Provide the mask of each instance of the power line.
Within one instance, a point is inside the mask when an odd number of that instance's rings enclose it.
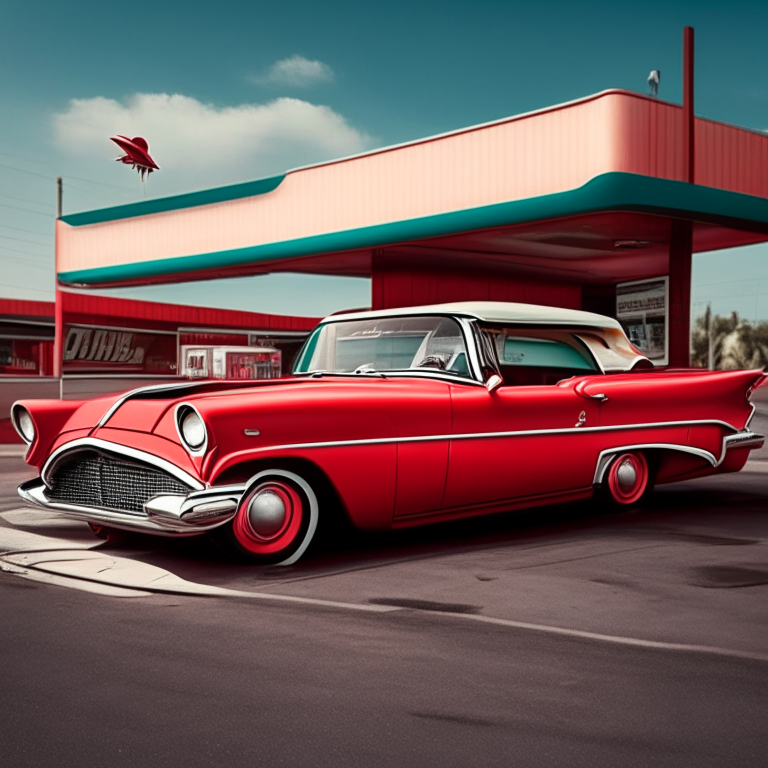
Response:
[[[62,177],[66,180],[70,179],[93,184],[109,187],[126,191],[133,191],[132,189],[121,185],[116,185],[104,182],[84,178],[65,175]],[[0,167],[42,178],[52,180],[54,177],[50,175],[46,175],[34,172],[21,168],[0,163]]]
[[[716,281],[705,283],[695,283],[693,288],[703,287],[701,286],[719,285],[733,283],[738,283],[745,282],[754,283],[755,280],[760,280],[764,279],[768,280],[768,275],[760,277],[750,277],[725,281]]]
[[[98,181],[71,176],[65,176],[63,177],[65,181],[70,180],[70,179],[104,186],[110,187],[118,189],[125,191],[134,191],[133,189],[120,185],[116,185]]]
[[[49,180],[52,180],[54,177],[33,172],[20,168],[0,163],[0,167],[12,170],[34,176],[42,178]]]
[[[49,220],[53,218],[53,215],[48,213],[44,213],[25,208],[0,203],[0,207],[10,209],[23,211],[47,218]]]
[[[38,245],[42,247],[48,248],[51,244],[37,242],[22,238],[18,238],[0,234],[0,238],[10,240],[32,244]]]
[[[1,246],[2,251],[11,251],[16,253],[25,254],[28,256],[36,256],[46,258],[46,254],[35,253],[23,250],[20,250],[16,248],[12,248],[5,246]]]
[[[93,192],[89,190],[84,189],[76,185],[70,184],[72,183],[67,183],[65,189],[73,189],[90,196],[98,199],[103,200],[103,193],[99,193]],[[68,178],[64,180],[68,182]]]
[[[22,289],[50,296],[52,292],[48,290],[30,288],[26,286],[10,283],[2,282],[0,285],[7,287],[21,288]]]
[[[55,236],[49,232],[43,232],[35,230],[31,230],[15,227],[5,224],[0,223],[0,228],[4,228],[9,229],[20,231],[32,234],[37,234],[42,236],[51,237]]]
[[[32,162],[41,165],[49,165],[48,161],[36,160],[20,155],[0,151],[0,155],[21,159],[28,162]]]
[[[2,257],[3,259],[21,263],[24,263],[27,267],[32,268],[42,269],[48,271],[51,269],[51,265],[42,264],[24,259],[20,258],[11,256],[3,255]]]
[[[48,207],[52,208],[53,206],[50,204],[46,204],[36,201],[9,195],[0,192],[0,197],[3,197],[16,200],[30,203],[44,207]]]

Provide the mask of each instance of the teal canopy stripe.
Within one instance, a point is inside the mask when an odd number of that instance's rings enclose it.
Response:
[[[390,245],[480,230],[609,211],[633,211],[689,219],[768,234],[768,199],[702,186],[639,175],[615,172],[604,174],[573,190],[548,195],[390,223],[229,250],[181,256],[59,273],[58,278],[63,284],[102,285],[187,275],[202,271],[280,262],[296,258]]]
[[[259,180],[178,195],[78,213],[62,216],[61,220],[71,226],[82,226],[201,206],[265,194],[277,188],[286,176],[284,174]]]

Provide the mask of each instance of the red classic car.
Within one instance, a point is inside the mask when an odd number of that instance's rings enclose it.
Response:
[[[589,497],[597,492],[619,507],[636,503],[656,484],[742,469],[750,451],[763,445],[764,438],[750,431],[751,392],[768,379],[767,371],[658,370],[627,338],[616,320],[585,312],[529,305],[483,302],[340,314],[327,318],[311,333],[298,357],[292,377],[278,380],[192,382],[143,388],[120,396],[80,402],[36,400],[15,403],[12,420],[29,447],[26,459],[41,475],[21,485],[18,492],[30,503],[100,526],[173,536],[212,534],[238,555],[262,562],[293,563],[304,553],[329,509],[343,509],[353,524],[363,529],[389,529]]]

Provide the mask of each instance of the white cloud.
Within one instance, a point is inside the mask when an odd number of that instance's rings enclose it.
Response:
[[[264,74],[251,77],[252,81],[256,83],[297,87],[306,87],[318,83],[329,82],[334,79],[334,73],[329,66],[318,60],[309,60],[299,55],[294,55],[273,64]]]
[[[66,110],[53,116],[56,143],[68,154],[84,159],[85,164],[96,163],[100,166],[107,157],[116,157],[120,150],[109,142],[110,135],[144,136],[149,142],[151,154],[162,170],[151,177],[156,192],[164,194],[190,188],[260,177],[301,165],[360,152],[370,146],[370,138],[347,123],[344,117],[328,107],[293,98],[280,98],[265,104],[243,104],[231,107],[219,107],[182,95],[139,93],[121,101],[102,97],[71,100]]]

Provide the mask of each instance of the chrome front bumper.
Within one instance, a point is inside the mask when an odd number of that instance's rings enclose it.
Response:
[[[245,490],[245,484],[215,487],[191,492],[185,496],[179,495],[157,495],[145,502],[143,513],[81,506],[51,499],[46,495],[47,487],[41,478],[35,478],[18,486],[18,494],[26,501],[37,507],[57,512],[69,518],[119,529],[176,537],[198,535],[222,525],[233,518],[241,497]]]

